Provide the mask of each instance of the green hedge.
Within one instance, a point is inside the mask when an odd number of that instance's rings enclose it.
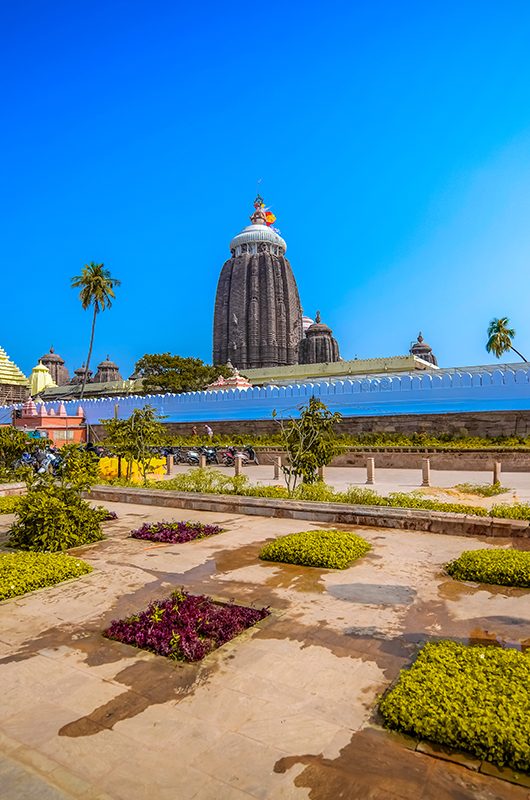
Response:
[[[83,561],[63,553],[16,552],[0,554],[0,601],[13,597],[44,587],[51,586],[71,578],[79,577],[92,571],[92,567]]]
[[[478,484],[464,483],[455,485],[454,488],[460,492],[485,497],[491,497],[508,492],[510,489],[502,486],[499,482],[486,484]]]
[[[530,552],[508,549],[481,549],[472,551],[465,551],[456,559],[447,564],[445,568],[449,575],[457,579],[473,581],[490,584],[521,587],[530,587]]]
[[[517,770],[530,770],[530,655],[515,650],[489,646],[468,646],[449,641],[425,644],[411,668],[402,671],[396,685],[380,702],[379,708],[388,727],[446,746],[467,751],[477,757],[501,766],[505,765]]]
[[[20,496],[10,495],[12,496],[0,496],[0,514],[6,514],[15,512],[17,507],[20,500]]]
[[[371,545],[362,538],[351,532],[335,530],[316,530],[291,534],[278,538],[266,545],[260,552],[260,558],[263,560],[288,563],[306,566],[336,569],[345,569],[354,561],[365,554],[371,549]]]

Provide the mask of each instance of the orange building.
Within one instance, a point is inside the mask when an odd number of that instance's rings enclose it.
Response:
[[[57,412],[52,409],[47,411],[43,402],[37,407],[33,400],[28,400],[14,416],[13,424],[17,428],[29,432],[39,432],[49,438],[57,448],[66,444],[86,442],[86,424],[83,409],[79,407],[75,416],[68,416],[64,404],[60,403]]]

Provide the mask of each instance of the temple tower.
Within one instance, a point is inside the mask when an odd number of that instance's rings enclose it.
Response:
[[[41,357],[38,361],[48,369],[54,383],[58,386],[68,384],[70,380],[68,371],[65,366],[65,362],[59,354],[55,353],[54,349],[52,346],[49,352]]]
[[[298,346],[303,336],[301,308],[297,286],[289,261],[285,258],[286,242],[270,225],[275,218],[265,207],[259,194],[254,203],[254,212],[250,218],[251,224],[244,228],[230,243],[231,258],[226,261],[220,274],[215,303],[213,341],[213,364],[224,364],[229,360],[237,369],[245,369],[289,365],[298,363]]]
[[[338,343],[332,334],[332,330],[325,324],[321,322],[320,313],[317,311],[314,323],[309,326],[305,332],[305,337],[301,340],[299,348],[299,364],[329,363],[338,361],[340,357]]]

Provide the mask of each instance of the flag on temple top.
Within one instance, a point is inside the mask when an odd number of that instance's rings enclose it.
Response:
[[[266,222],[267,226],[272,226],[273,224],[276,220],[276,216],[269,210],[268,209],[265,213]]]

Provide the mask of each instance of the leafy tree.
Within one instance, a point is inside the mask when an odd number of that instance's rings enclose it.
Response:
[[[80,288],[80,297],[82,308],[86,310],[93,306],[93,315],[89,348],[80,394],[80,398],[83,398],[87,380],[92,352],[97,314],[111,307],[115,294],[114,289],[122,283],[117,279],[111,276],[110,271],[104,268],[104,263],[89,262],[91,263],[83,266],[81,274],[72,278],[71,288]]]
[[[228,377],[231,370],[225,366],[214,366],[206,364],[199,358],[183,357],[166,352],[161,354],[146,354],[135,364],[135,377],[142,379],[144,393],[163,393],[168,392],[179,393],[203,390],[208,384],[214,382],[219,376]]]
[[[516,334],[515,329],[509,327],[509,320],[506,316],[502,318],[493,318],[489,324],[487,331],[488,340],[486,346],[487,352],[492,353],[498,358],[510,350],[514,351],[523,361],[527,362],[527,359],[513,346],[512,341]]]
[[[299,419],[292,419],[288,421],[278,420],[280,427],[280,440],[287,453],[287,462],[282,468],[289,496],[293,495],[300,478],[309,485],[318,481],[318,468],[329,464],[333,457],[341,448],[334,431],[334,426],[341,421],[341,414],[337,412],[332,413],[323,402],[312,396],[307,406],[300,409],[301,413]],[[278,417],[274,410],[273,417]]]
[[[158,415],[152,406],[147,405],[142,409],[135,409],[130,417],[124,420],[101,420],[105,430],[105,444],[116,456],[125,458],[129,465],[127,476],[129,478],[132,461],[137,461],[145,484],[154,457],[155,459],[154,449],[166,443],[167,435],[164,427],[161,421],[162,417]]]

